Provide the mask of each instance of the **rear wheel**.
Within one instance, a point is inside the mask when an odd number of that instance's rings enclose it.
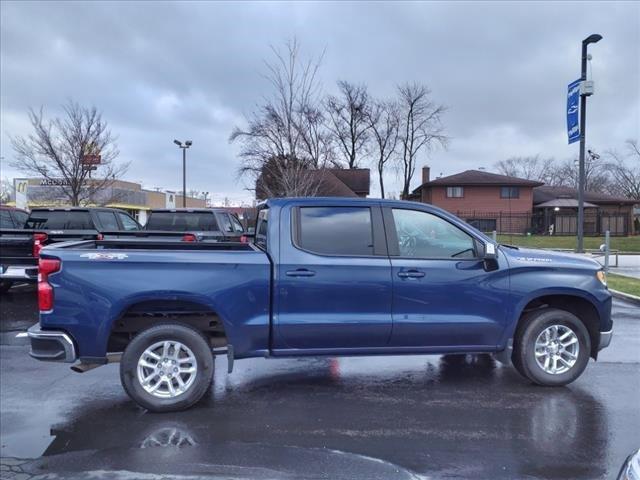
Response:
[[[545,308],[527,314],[522,320],[523,326],[517,333],[514,342],[513,362],[517,371],[535,383],[547,386],[560,386],[570,383],[579,377],[586,367],[590,355],[591,347],[589,334],[584,324],[573,314],[563,310],[551,308]]]
[[[214,362],[211,350],[206,339],[200,332],[186,325],[178,324],[161,324],[140,332],[127,346],[123,354],[120,367],[121,382],[126,392],[136,403],[149,410],[156,412],[176,411],[186,409],[201,399],[210,386],[213,376]]]

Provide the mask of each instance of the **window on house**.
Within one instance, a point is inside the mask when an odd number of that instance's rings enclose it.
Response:
[[[506,187],[501,187],[501,198],[519,198],[519,187],[505,186]]]
[[[464,195],[464,188],[460,186],[455,186],[457,187],[447,187],[446,194],[447,198],[462,198]]]

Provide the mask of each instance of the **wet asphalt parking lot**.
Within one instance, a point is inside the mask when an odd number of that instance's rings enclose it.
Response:
[[[488,356],[447,357],[435,356],[409,356],[352,358],[256,359],[238,361],[229,376],[225,358],[217,358],[214,384],[201,403],[185,413],[151,414],[131,403],[119,384],[118,365],[108,365],[83,374],[72,373],[67,365],[37,362],[26,355],[29,348],[14,339],[16,332],[37,321],[32,287],[21,287],[1,299],[2,334],[0,350],[0,478],[80,478],[369,479],[426,479],[430,478],[509,479],[562,478],[580,479],[614,478],[625,457],[640,446],[640,306],[614,301],[614,335],[612,343],[575,383],[563,388],[537,388],[523,379],[512,369],[496,363]]]

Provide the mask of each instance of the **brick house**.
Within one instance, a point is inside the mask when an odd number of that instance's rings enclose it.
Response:
[[[524,233],[530,228],[533,209],[533,189],[544,184],[540,182],[475,170],[469,170],[456,174],[431,180],[429,167],[423,167],[422,172],[422,184],[410,194],[409,199],[432,204],[453,213],[483,231],[496,231],[508,233]]]

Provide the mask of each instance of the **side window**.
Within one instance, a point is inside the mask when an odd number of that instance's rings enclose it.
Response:
[[[103,211],[97,211],[96,214],[100,224],[101,224],[102,229],[110,231],[116,231],[120,229],[120,228],[115,215],[113,212]]]
[[[398,240],[399,254],[403,257],[426,258],[475,258],[475,243],[472,237],[454,225],[439,217],[426,212],[402,209],[393,209],[393,214]]]
[[[12,212],[13,215],[16,228],[23,228],[28,218],[28,214],[25,212],[18,210],[16,210]]]
[[[139,230],[140,228],[136,221],[134,220],[128,215],[124,213],[118,213],[118,215],[125,231],[130,231]]]
[[[221,213],[217,215],[221,224],[221,228],[224,233],[234,233],[234,231],[230,219],[229,221],[229,216],[225,213]]]
[[[242,225],[236,216],[232,214],[229,215],[231,219],[236,233],[243,233],[244,229]]]
[[[299,221],[298,244],[300,248],[314,253],[330,255],[343,255],[364,256],[373,255],[373,238],[371,212],[369,207],[300,207]]]
[[[3,210],[0,210],[0,228],[12,229],[14,227],[13,223],[9,210]]]

